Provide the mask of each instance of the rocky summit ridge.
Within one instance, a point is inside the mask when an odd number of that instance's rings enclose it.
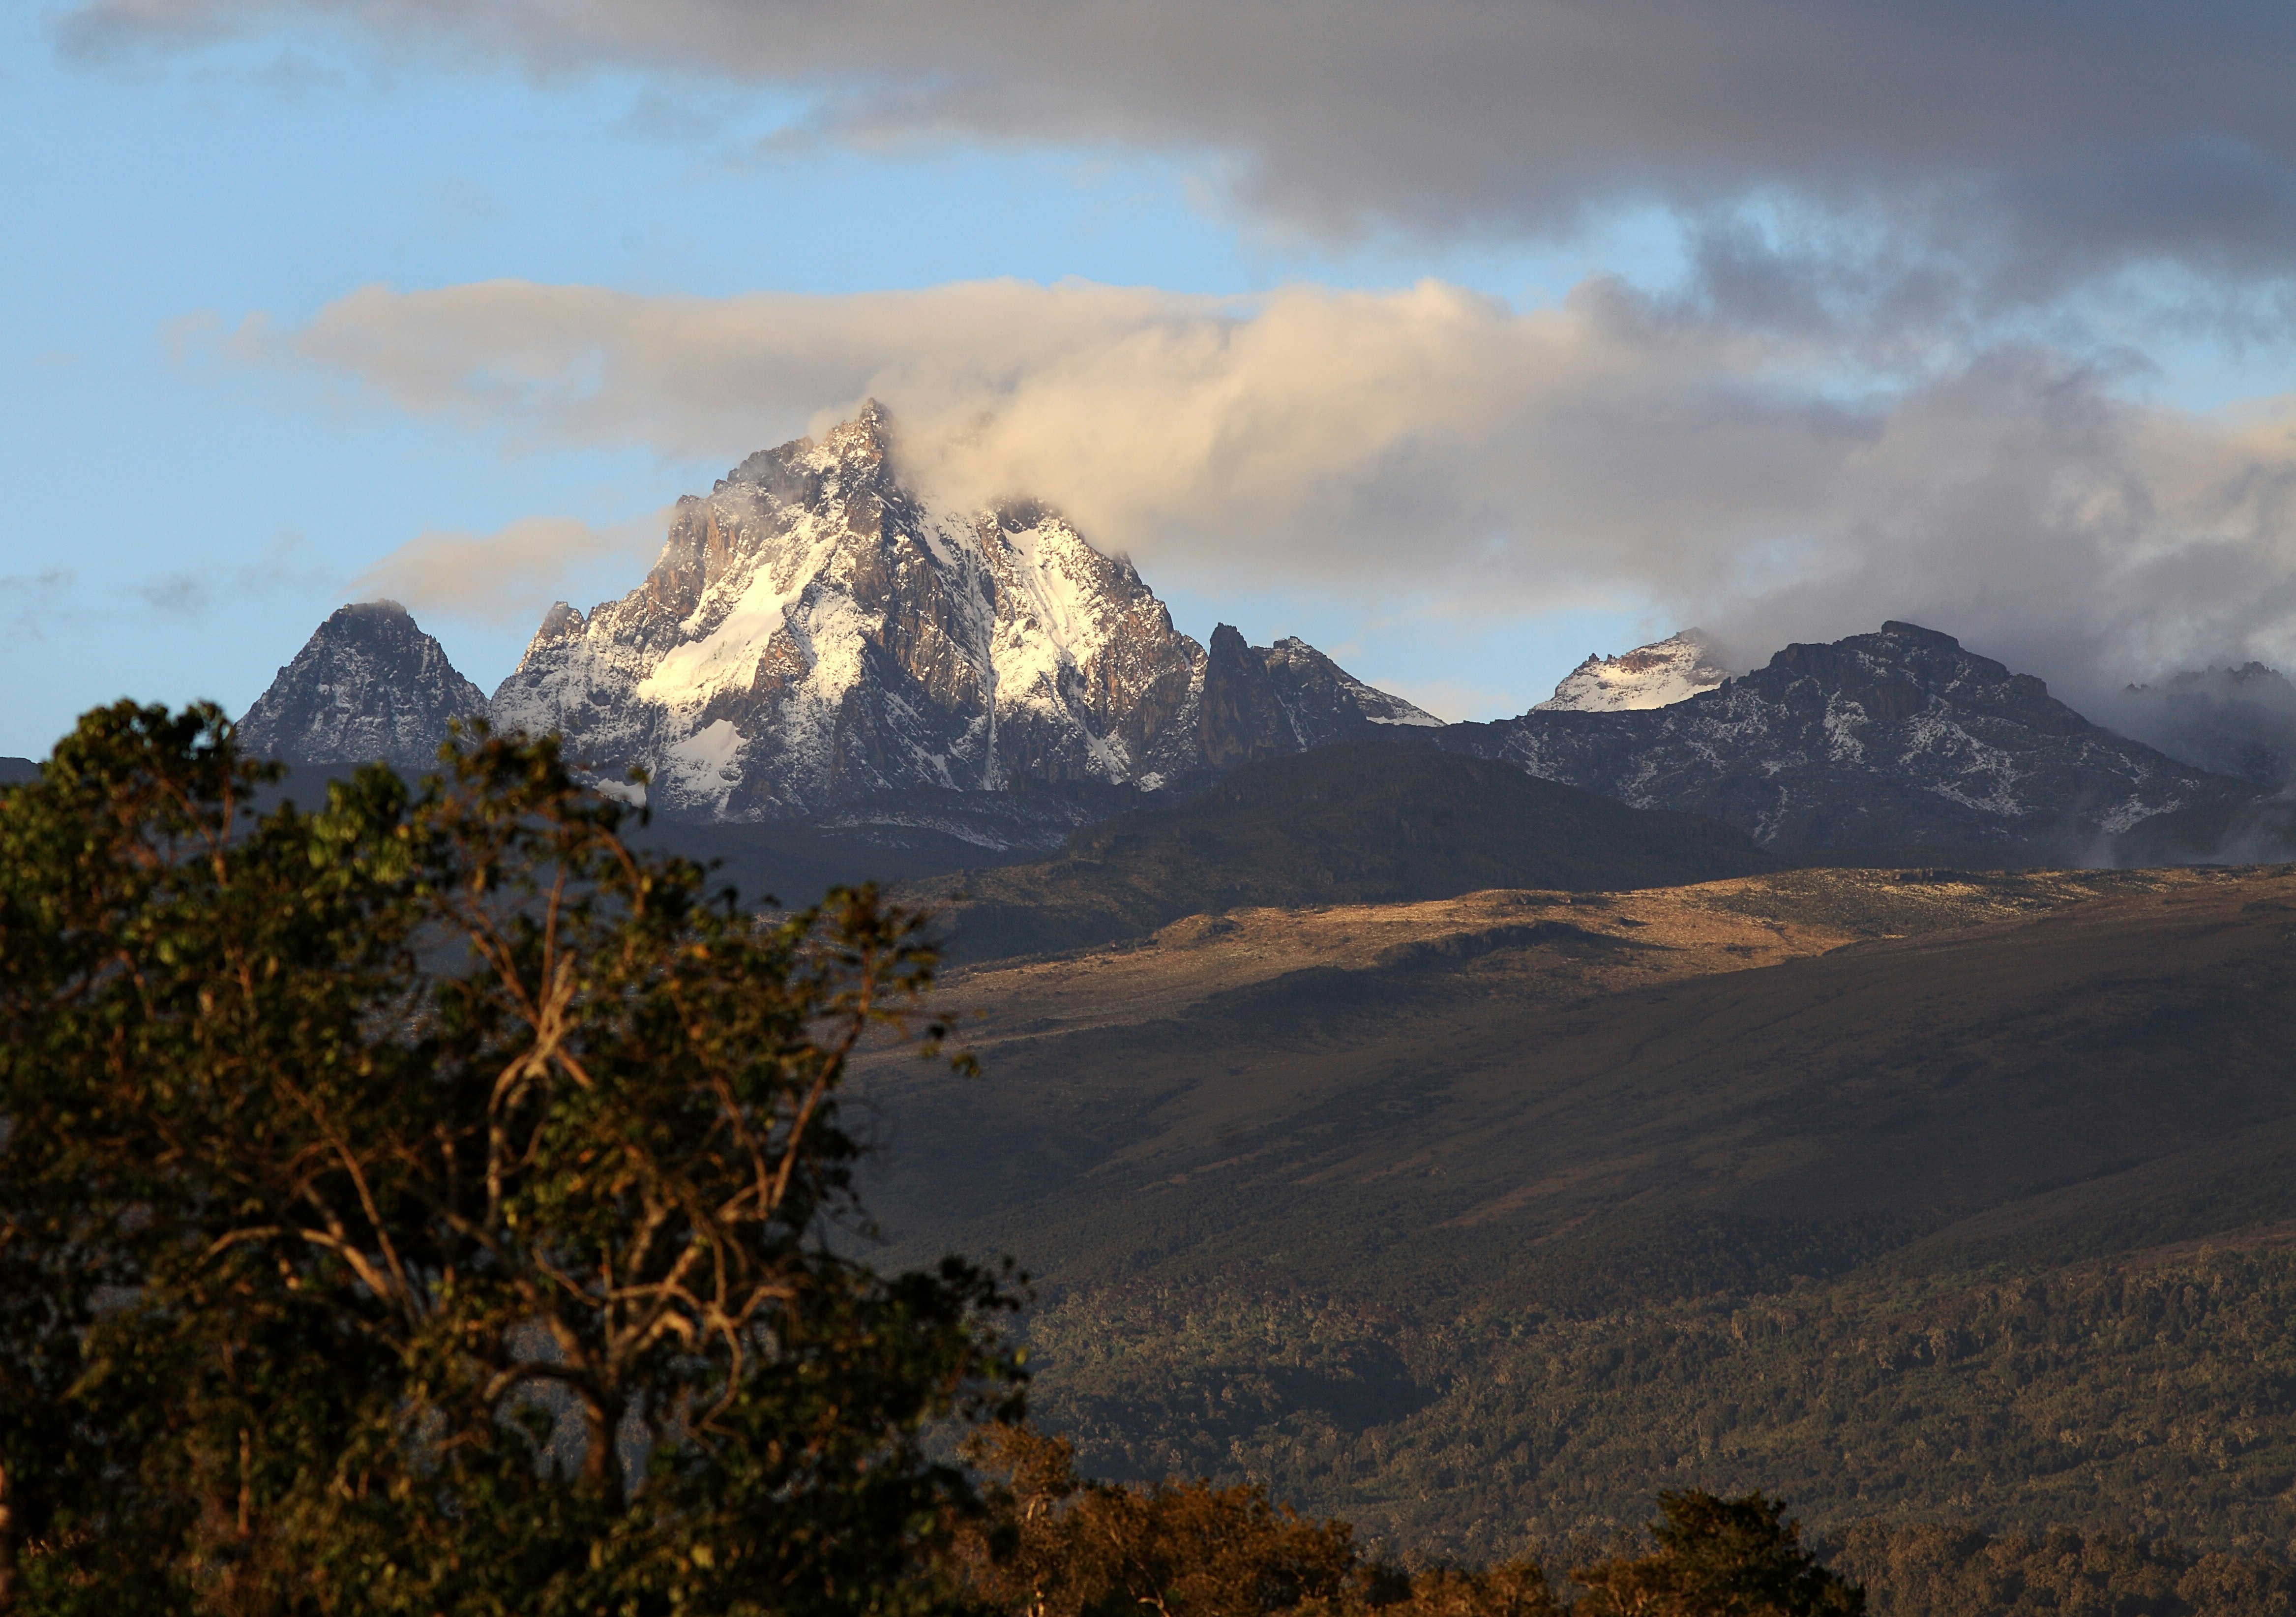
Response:
[[[659,560],[639,587],[586,613],[559,603],[486,709],[497,727],[563,735],[570,752],[607,786],[644,767],[656,806],[683,817],[750,821],[812,814],[890,792],[997,792],[1023,783],[1158,788],[1380,725],[1438,726],[1434,717],[1362,683],[1297,638],[1255,649],[1224,624],[1207,647],[1174,628],[1168,611],[1127,560],[1101,552],[1055,511],[1025,500],[959,514],[933,511],[898,475],[888,419],[873,403],[817,443],[807,438],[750,456],[704,495],[678,501]],[[308,727],[263,732],[284,757],[343,756],[346,743]],[[258,707],[312,707],[288,669]]]
[[[1667,706],[1638,710],[1585,711],[1535,709],[1514,719],[1447,728],[1443,743],[1636,806],[1691,812],[1746,830],[1764,848],[1798,853],[1933,850],[2087,863],[2214,857],[2264,833],[2258,794],[2247,784],[2191,767],[2095,724],[2050,695],[2044,681],[1966,650],[1951,635],[1894,620],[1876,633],[1784,648],[1766,667]]]

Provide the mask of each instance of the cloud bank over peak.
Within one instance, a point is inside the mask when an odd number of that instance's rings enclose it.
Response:
[[[1882,234],[1896,267],[1915,280],[1957,277],[1962,295],[2017,304],[2134,264],[2166,262],[2218,282],[2284,283],[2296,236],[2296,102],[2285,86],[2296,50],[2296,11],[2276,0],[2038,0],[2011,7],[1967,0],[1435,0],[1404,7],[1382,0],[1168,0],[1152,6],[991,0],[661,0],[642,6],[556,0],[82,0],[55,23],[66,49],[86,59],[294,30],[340,31],[389,51],[556,74],[600,67],[767,86],[802,96],[811,110],[796,135],[873,144],[918,138],[1147,149],[1201,160],[1247,211],[1332,238],[1366,231],[1450,237],[1562,236],[1606,207],[1654,203],[1692,218],[1726,218],[1742,203],[1781,199],[1800,218]]]
[[[2204,416],[2146,405],[2122,391],[2120,373],[2035,345],[2000,345],[1897,378],[1844,384],[1804,342],[1658,308],[1611,281],[1590,280],[1559,306],[1522,310],[1435,281],[1375,293],[1293,286],[1246,303],[1084,283],[974,283],[894,293],[690,299],[504,281],[409,292],[367,287],[293,328],[251,318],[226,341],[241,359],[316,377],[384,406],[553,446],[647,447],[669,460],[732,462],[873,394],[892,410],[906,472],[950,505],[1024,492],[1050,500],[1152,570],[1224,589],[1269,582],[1404,594],[1488,615],[1607,603],[1705,626],[1746,661],[1792,639],[1830,638],[1894,617],[1927,622],[2085,695],[2177,666],[2296,653],[2296,398]],[[488,552],[517,562],[491,586],[455,579],[453,546],[398,558],[367,581],[416,601],[415,570],[482,594],[570,540],[537,529]]]
[[[450,618],[495,627],[529,627],[595,563],[619,561],[636,570],[658,548],[666,513],[641,521],[594,524],[570,516],[535,516],[518,519],[488,533],[433,529],[418,535],[363,570],[350,584],[350,599],[395,599],[418,615]]]

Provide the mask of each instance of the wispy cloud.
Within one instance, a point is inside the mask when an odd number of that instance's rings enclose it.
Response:
[[[4,618],[12,636],[36,640],[45,639],[45,630],[76,579],[69,570],[49,569],[35,573],[0,576],[0,620]]]
[[[174,572],[152,581],[132,587],[132,593],[155,611],[172,617],[196,617],[206,612],[213,598],[210,586],[206,577],[195,572]]]
[[[308,537],[295,529],[283,529],[276,532],[254,561],[234,570],[234,584],[240,594],[258,595],[321,589],[340,576],[335,569],[324,562]]]

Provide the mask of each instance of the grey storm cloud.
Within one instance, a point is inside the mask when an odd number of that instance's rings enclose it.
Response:
[[[906,471],[951,505],[1020,493],[1050,500],[1158,577],[1221,587],[1283,579],[1351,592],[1439,597],[1489,616],[1607,602],[1707,626],[1750,661],[1790,639],[1831,638],[1895,617],[1930,622],[2083,695],[2183,665],[2296,656],[2296,397],[2202,415],[2142,402],[2115,370],[2036,346],[2000,345],[1889,384],[1844,389],[1803,342],[1657,308],[1613,281],[1593,279],[1557,306],[1521,309],[1436,281],[1382,292],[1292,286],[1243,303],[1085,283],[974,283],[898,292],[688,299],[505,281],[416,291],[364,288],[291,327],[252,317],[219,339],[226,353],[420,416],[442,417],[539,445],[648,447],[670,461],[727,464],[873,394],[893,411]],[[442,606],[462,590],[482,595],[572,542],[554,528],[517,526],[492,540],[420,546],[390,566],[429,580]]]
[[[2169,259],[2213,278],[2277,280],[2296,244],[2296,9],[2278,0],[1162,0],[1152,5],[1039,0],[83,0],[55,23],[66,49],[87,57],[308,26],[344,28],[391,49],[515,63],[544,75],[606,65],[797,89],[813,110],[797,135],[877,143],[916,136],[1145,147],[1201,160],[1245,207],[1319,234],[1566,234],[1596,209],[1643,201],[1723,223],[1740,204],[1782,201],[1812,229],[1848,232],[1866,242],[1870,296],[1909,305],[1935,295],[1941,266],[1981,298],[2014,303],[2135,262]]]

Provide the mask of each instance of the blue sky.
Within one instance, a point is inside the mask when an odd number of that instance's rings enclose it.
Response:
[[[2224,472],[2224,433],[2190,413],[2285,392],[2290,345],[2267,241],[2115,267],[1946,321],[1873,276],[1854,209],[1811,222],[1797,193],[1740,174],[1729,220],[1772,285],[1853,286],[1851,321],[1774,317],[1734,291],[1715,217],[1660,187],[1597,189],[1574,212],[1523,180],[1496,216],[1468,199],[1432,223],[1390,196],[1360,220],[1319,214],[1329,180],[1268,135],[1261,180],[1234,183],[1238,135],[1217,111],[1120,126],[999,127],[943,113],[919,128],[826,129],[803,67],[742,77],[605,46],[569,63],[501,51],[390,48],[258,4],[218,43],[92,54],[62,48],[75,12],[18,6],[0,21],[0,204],[7,222],[0,476],[12,497],[0,533],[0,752],[38,754],[87,706],[120,696],[246,706],[365,570],[423,531],[487,532],[533,514],[631,523],[723,471],[722,457],[644,433],[564,435],[521,420],[395,405],[357,375],[252,361],[230,335],[252,316],[292,333],[361,286],[409,291],[511,278],[673,299],[903,291],[998,276],[1223,295],[1443,284],[1498,298],[1512,315],[1587,308],[1586,287],[1626,287],[1641,331],[1696,331],[1701,354],[1664,416],[1741,406],[1800,422],[1837,415],[1890,442],[1960,442],[1939,420],[2003,352],[2046,346],[2062,370],[2017,399],[2078,384],[2132,415],[2127,450],[2163,488]],[[1251,531],[1144,551],[1142,569],[1193,634],[1226,618],[1256,640],[1301,633],[1364,676],[1458,718],[1520,711],[1590,649],[1620,650],[1702,608],[1737,615],[1758,651],[1766,634],[1872,627],[1938,569],[2001,551],[2005,540],[1823,596],[1824,580],[1866,572],[1893,520],[1919,470],[1788,467],[1796,504],[1737,488],[1724,472],[1641,510],[1636,485],[1664,479],[1665,455],[1535,519],[1527,494],[1567,481],[1572,464],[1506,480],[1554,437],[1552,413],[1443,473],[1472,484],[1439,539],[1412,528],[1409,501],[1383,485],[1352,505],[1319,566],[1313,511],[1275,560],[1255,562]],[[2125,660],[2274,646],[2285,618],[2186,602],[2172,623],[2143,615],[2160,586],[2143,573],[2031,646],[2077,675],[2109,632]],[[464,671],[489,688],[512,664],[531,625],[450,609],[424,618]],[[2249,600],[2283,580],[2278,513],[2238,534]],[[577,567],[564,587],[582,604],[629,588],[644,563],[620,554]],[[2005,598],[2056,568],[2136,565],[2050,552],[1995,588],[1939,596],[1938,611]],[[763,410],[791,436],[830,398]],[[2028,515],[2003,524],[2038,546],[2070,541]],[[1478,582],[1484,552],[1507,556],[1505,588]],[[2248,298],[2239,330],[2201,311]]]

